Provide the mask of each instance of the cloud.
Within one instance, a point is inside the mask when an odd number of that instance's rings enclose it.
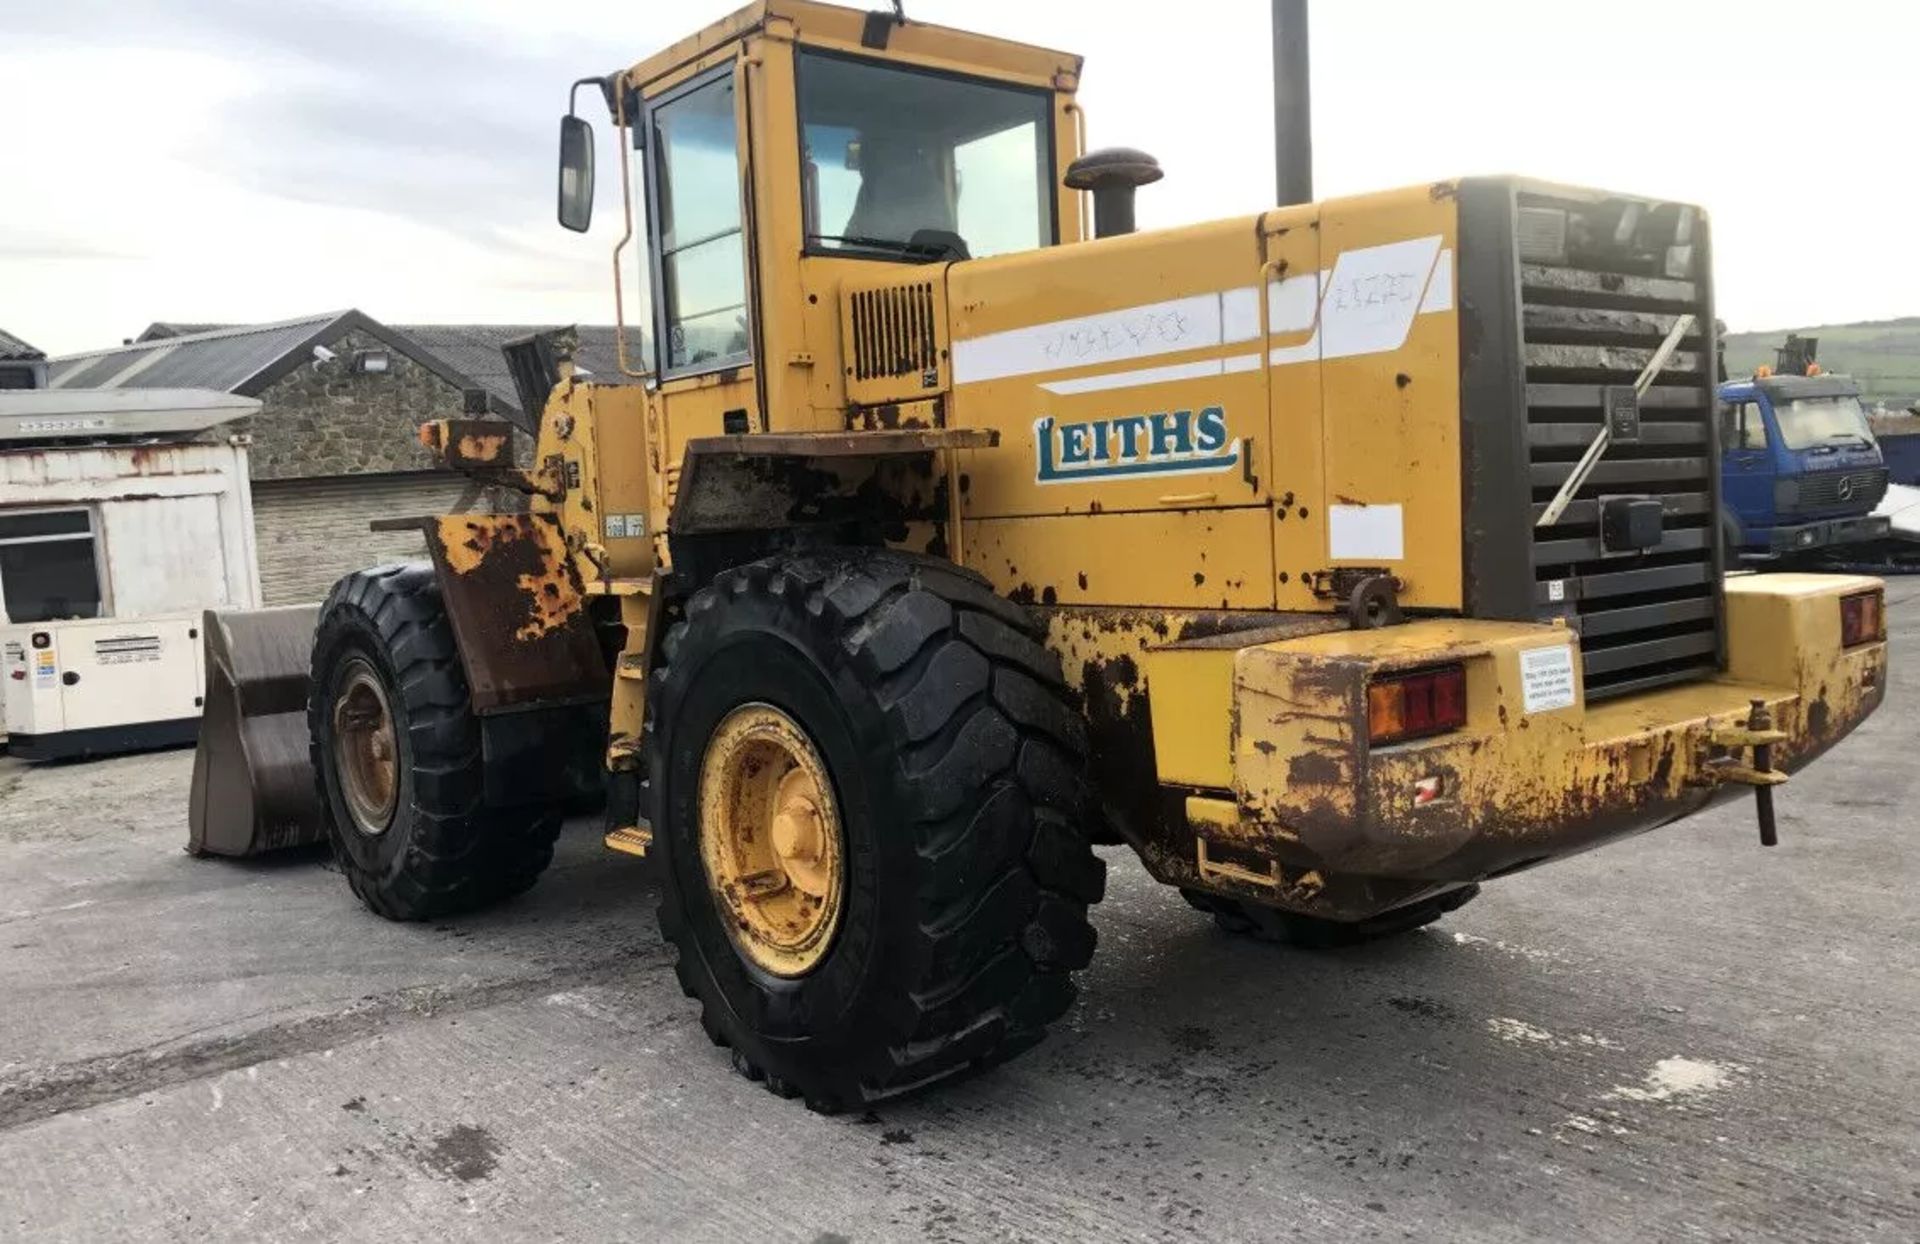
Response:
[[[487,26],[396,5],[344,0],[322,5],[260,3],[255,0],[202,0],[168,9],[84,0],[32,7],[12,32],[21,43],[91,49],[105,40],[117,46],[211,55],[244,68],[253,89],[217,105],[209,122],[181,142],[178,154],[198,170],[248,189],[301,202],[383,212],[501,246],[523,249],[509,233],[515,225],[551,216],[554,124],[567,84],[581,73],[580,48],[555,42],[504,37]],[[139,124],[166,125],[163,117],[139,117]]]
[[[553,223],[554,122],[574,78],[629,64],[738,7],[738,0],[572,0],[563,8],[506,0],[43,0],[9,5],[0,52],[0,115],[46,121],[10,130],[10,155],[44,175],[8,180],[0,226],[0,321],[70,349],[116,339],[153,318],[263,319],[352,301],[387,319],[607,319],[606,252],[620,214],[617,169],[602,116],[599,227],[583,240]],[[1736,65],[1777,61],[1778,26],[1729,1],[1621,0],[1598,27],[1520,0],[1435,6],[1425,0],[1375,0],[1314,10],[1316,173],[1322,195],[1350,194],[1502,169],[1701,202],[1713,210],[1720,311],[1735,327],[1913,314],[1920,248],[1899,246],[1920,173],[1889,154],[1880,120],[1912,112],[1906,60],[1920,34],[1920,7],[1836,0],[1796,36],[1793,69],[1721,91],[1675,70],[1688,48]],[[1265,0],[1208,0],[1201,20],[1177,20],[1139,0],[907,0],[911,17],[1086,53],[1082,95],[1093,145],[1140,145],[1158,156],[1168,176],[1140,196],[1143,228],[1256,212],[1272,201]],[[1793,263],[1782,238],[1818,236],[1819,263]],[[1648,54],[1644,31],[1659,28],[1661,51]]]
[[[124,261],[138,257],[132,251],[96,241],[31,232],[16,229],[0,239],[0,261],[41,262],[59,261],[70,262]]]

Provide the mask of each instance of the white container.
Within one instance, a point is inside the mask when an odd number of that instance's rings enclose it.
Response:
[[[200,616],[205,609],[257,608],[260,598],[245,436],[206,434],[259,408],[256,400],[189,389],[0,393],[0,724],[13,754],[30,760],[82,755],[193,741],[202,691]]]
[[[23,759],[43,760],[191,743],[196,736],[204,682],[199,613],[173,616],[12,624],[0,627],[0,658],[11,753]]]

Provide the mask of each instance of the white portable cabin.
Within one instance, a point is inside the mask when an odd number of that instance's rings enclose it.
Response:
[[[201,620],[204,609],[259,607],[260,594],[245,435],[222,434],[222,426],[258,412],[258,400],[207,390],[115,389],[0,392],[0,709],[0,730],[13,754],[33,761],[190,742],[196,734],[203,688]]]

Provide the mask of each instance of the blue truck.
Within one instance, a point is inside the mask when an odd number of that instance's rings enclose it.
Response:
[[[1780,365],[1743,379],[1723,381],[1718,390],[1722,456],[1721,521],[1729,558],[1774,558],[1878,541],[1888,536],[1888,519],[1872,515],[1887,491],[1888,472],[1853,379],[1822,373],[1813,359],[1814,340],[1795,336],[1779,351]]]

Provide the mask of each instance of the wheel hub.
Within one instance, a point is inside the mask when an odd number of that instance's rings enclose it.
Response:
[[[769,704],[747,704],[732,711],[716,728],[707,745],[700,772],[700,844],[703,863],[719,909],[737,949],[755,965],[772,974],[790,978],[807,974],[823,959],[839,926],[844,905],[844,842],[830,777],[813,741],[791,716]]]
[[[399,764],[393,715],[385,686],[377,671],[362,657],[352,657],[346,665],[333,706],[333,752],[342,796],[355,826],[365,834],[378,836],[390,827],[397,807],[399,784]]]

